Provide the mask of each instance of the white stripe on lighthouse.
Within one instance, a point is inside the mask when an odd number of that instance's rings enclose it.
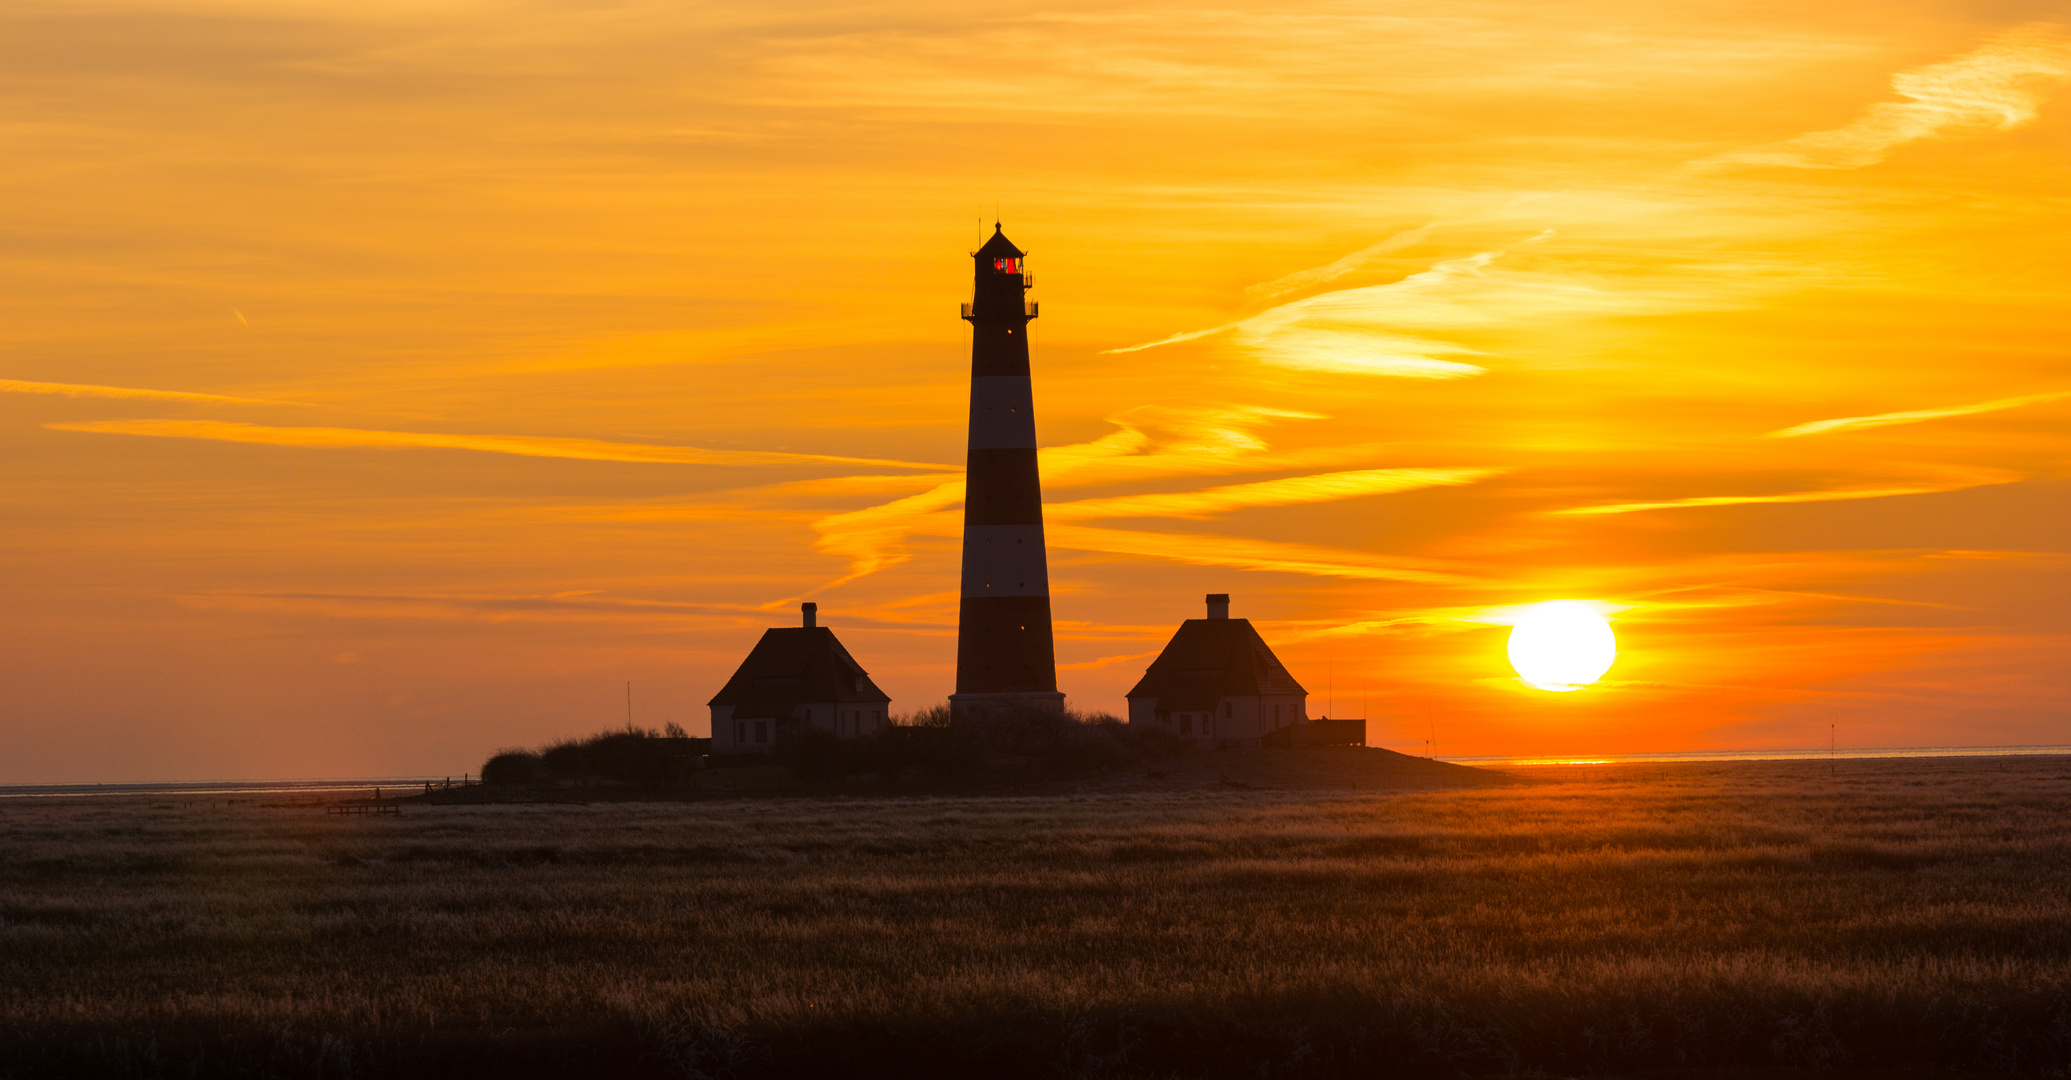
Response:
[[[964,534],[962,577],[962,597],[1048,596],[1048,585],[1043,530],[1040,524],[1014,525],[967,525]]]
[[[1037,445],[1033,420],[1031,377],[1027,376],[974,376],[971,381],[969,444],[970,449],[1035,449]]]

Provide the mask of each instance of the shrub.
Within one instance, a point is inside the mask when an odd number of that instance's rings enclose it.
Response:
[[[559,740],[537,751],[502,750],[483,766],[484,783],[518,783],[599,780],[647,786],[666,786],[697,750],[698,741],[676,738],[631,726],[585,737]]]
[[[908,778],[926,783],[959,783],[985,779],[1058,778],[1114,769],[1183,752],[1180,739],[1166,731],[1133,729],[1111,714],[1001,706],[957,717],[944,703],[893,720],[893,725],[865,738],[837,739],[823,731],[809,730],[780,750],[776,759],[808,783],[829,787],[853,776],[874,775],[889,783]]]
[[[504,750],[494,755],[482,766],[481,774],[483,783],[493,785],[539,783],[551,780],[552,775],[538,754],[522,750]]]

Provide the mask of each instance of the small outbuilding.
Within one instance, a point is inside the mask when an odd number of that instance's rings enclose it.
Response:
[[[711,701],[711,752],[720,755],[769,753],[798,739],[807,730],[822,730],[842,739],[869,735],[890,724],[889,700],[829,629],[817,625],[817,604],[804,603],[801,627],[769,628],[721,691]]]
[[[1289,740],[1293,728],[1307,725],[1306,691],[1291,675],[1248,620],[1229,618],[1229,594],[1208,594],[1206,618],[1186,620],[1129,695],[1129,724],[1162,727],[1208,748],[1250,748]]]

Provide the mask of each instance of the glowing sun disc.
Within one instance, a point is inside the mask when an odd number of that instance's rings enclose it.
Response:
[[[1523,609],[1515,619],[1508,641],[1508,658],[1521,679],[1536,688],[1556,692],[1574,691],[1599,680],[1611,667],[1616,657],[1616,642],[1608,623],[1593,607],[1580,601],[1562,600],[1539,603]]]

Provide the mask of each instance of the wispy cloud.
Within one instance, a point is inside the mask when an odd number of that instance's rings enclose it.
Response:
[[[1465,485],[1502,473],[1501,469],[1468,467],[1357,470],[1295,477],[1188,492],[1154,493],[1079,500],[1046,506],[1045,519],[1056,522],[1129,517],[1204,518],[1244,508],[1278,506],[1324,502],[1433,487]]]
[[[542,508],[530,513],[544,520],[631,523],[689,522],[742,519],[747,515],[812,521],[825,517],[829,497],[903,495],[933,489],[948,482],[961,482],[961,476],[935,472],[898,475],[860,475],[827,477],[726,490],[692,500],[673,498],[629,502],[583,503]]]
[[[1840,128],[1807,134],[1772,145],[1723,155],[1702,163],[1776,166],[1813,169],[1854,169],[1878,163],[1899,146],[1931,137],[1979,131],[2007,131],[2033,121],[2053,84],[2071,77],[2071,42],[2049,25],[2034,25],[2011,31],[1963,57],[1892,76],[1892,87],[1907,102],[1876,104],[1856,120]]]
[[[1118,430],[1088,442],[1043,448],[1039,453],[1042,481],[1047,489],[1195,475],[1212,475],[1332,467],[1370,461],[1389,451],[1378,443],[1272,450],[1261,433],[1268,426],[1289,421],[1328,419],[1323,414],[1253,406],[1181,407],[1143,406],[1109,415],[1106,420]]]
[[[1981,486],[2019,482],[2027,477],[2005,469],[1945,469],[1945,479],[1904,485],[1814,490],[1762,495],[1703,496],[1672,500],[1624,503],[1567,508],[1549,512],[1556,515],[1579,516],[1612,515],[1656,510],[1695,508],[1750,504],[1782,504],[1856,500],[1947,492]]]
[[[1473,579],[1444,564],[1429,560],[1399,558],[1318,546],[1222,536],[1109,529],[1079,525],[1060,525],[1046,529],[1051,547],[1147,557],[1183,563],[1314,576],[1440,584],[1463,584]]]
[[[716,615],[758,615],[759,608],[743,605],[601,597],[585,591],[538,595],[487,595],[225,590],[174,594],[173,599],[185,606],[206,609],[271,610],[355,618],[431,618],[480,620],[492,622],[550,618],[696,617]]]
[[[203,440],[317,449],[452,449],[533,457],[613,462],[734,466],[833,464],[944,470],[953,466],[879,459],[763,451],[740,451],[541,436],[475,435],[322,427],[275,427],[228,422],[160,419],[47,423],[46,428],[65,431]]]
[[[1322,266],[1291,273],[1274,280],[1248,287],[1246,292],[1267,299],[1321,285],[1358,271],[1377,258],[1423,239],[1439,226],[1434,222],[1395,234],[1377,243]]]
[[[1453,616],[1459,621],[1487,625],[1512,625],[1546,601],[1535,601],[1531,603],[1490,607]],[[1598,600],[1572,600],[1567,603],[1579,603],[1606,618],[1614,617],[1619,613],[1630,609],[1631,605]]]
[[[1181,562],[1377,580],[1452,581],[1461,579],[1437,563],[1384,557],[1319,547],[1225,537],[1146,532],[1086,527],[1072,522],[1123,517],[1200,518],[1248,507],[1324,502],[1430,487],[1471,483],[1503,470],[1482,468],[1367,470],[1213,488],[1204,491],[1123,496],[1046,505],[1046,534],[1051,547],[1159,557]],[[962,502],[966,488],[960,479],[908,498],[816,520],[817,550],[847,559],[848,571],[837,585],[911,560],[913,537],[952,540],[961,535],[962,521],[952,509]]]
[[[1255,430],[1269,420],[1317,416],[1264,409],[1134,410],[1115,420],[1122,429],[1094,441],[1042,451],[1043,483],[1055,487],[1199,474],[1286,468],[1379,452],[1375,447],[1337,447],[1273,453]],[[1472,484],[1505,470],[1477,467],[1348,470],[1182,492],[1148,493],[1049,503],[1044,510],[1053,544],[1074,547],[1059,539],[1072,522],[1123,517],[1203,518],[1244,508],[1325,502],[1432,487]],[[953,509],[963,501],[966,486],[960,477],[892,502],[818,518],[816,550],[845,559],[849,570],[835,585],[910,561],[914,538],[954,539],[961,534],[961,519]],[[1307,547],[1292,555],[1278,547],[1261,548],[1251,541],[1215,539],[1216,552],[1198,551],[1208,539],[1110,530],[1085,530],[1071,534],[1103,551],[1134,554],[1191,547],[1195,553],[1180,560],[1214,564],[1352,567],[1333,576],[1389,576],[1407,572],[1403,563]]]
[[[1899,425],[1992,412],[2057,401],[2071,398],[2071,390],[1998,399],[1975,404],[1932,409],[1905,411],[1865,416],[1819,420],[1768,433],[1767,438],[1791,438],[1840,431]]]
[[[1136,352],[1227,333],[1235,348],[1264,362],[1287,368],[1357,374],[1453,380],[1482,373],[1485,367],[1451,357],[1484,357],[1485,350],[1431,334],[1511,329],[1560,321],[1706,310],[1733,305],[1751,287],[1743,271],[1709,273],[1706,280],[1611,278],[1575,270],[1508,269],[1496,265],[1508,252],[1489,250],[1432,264],[1430,268],[1389,283],[1331,291],[1281,304],[1239,320],[1107,352]],[[1537,243],[1554,235],[1547,229],[1521,243]],[[1687,279],[1694,270],[1685,266],[1674,273]]]
[[[209,404],[276,405],[292,403],[211,394],[86,384],[75,384],[5,379],[0,379],[0,393],[52,395],[79,398],[142,399]]]
[[[1158,649],[1146,652],[1101,657],[1091,660],[1074,663],[1058,664],[1056,669],[1061,671],[1074,670],[1093,670],[1128,661],[1149,659],[1159,655]]]
[[[1485,326],[1493,321],[1489,311],[1473,311],[1451,296],[1463,279],[1476,276],[1503,252],[1490,251],[1438,264],[1394,283],[1332,292],[1272,307],[1256,315],[1208,329],[1177,334],[1145,344],[1108,350],[1125,354],[1231,331],[1239,346],[1267,362],[1287,367],[1423,378],[1453,378],[1481,374],[1483,367],[1441,358],[1450,355],[1479,355],[1479,351],[1461,344],[1403,334],[1402,327]]]
[[[960,479],[939,485],[926,492],[860,510],[828,516],[813,523],[819,535],[814,547],[823,553],[840,556],[848,560],[848,574],[831,584],[836,585],[907,562],[912,556],[907,540],[913,535],[960,536],[961,523],[957,516],[943,512],[963,501],[966,483]]]

